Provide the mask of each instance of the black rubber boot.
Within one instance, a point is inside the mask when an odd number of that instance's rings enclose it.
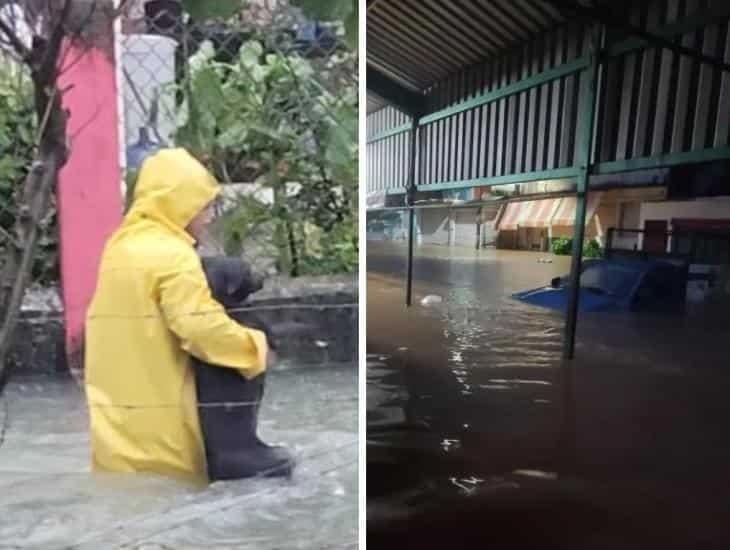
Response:
[[[197,378],[200,423],[204,439],[210,481],[234,479],[257,476],[266,477],[290,477],[293,469],[293,460],[286,448],[267,445],[258,438],[256,433],[261,396],[263,392],[263,378],[259,377],[249,381],[234,370],[208,365],[195,359],[194,366]]]
[[[193,358],[193,368],[195,372],[200,422],[205,445],[209,477],[212,481],[259,476],[265,477],[282,476],[290,477],[295,463],[291,455],[284,447],[269,446],[257,437],[258,416],[265,383],[264,374],[249,381],[234,369],[210,365]],[[251,269],[238,259],[208,258],[202,262],[214,298],[228,308],[234,308],[251,293],[261,288],[262,282],[255,277]],[[266,326],[248,313],[240,311],[229,315],[249,328],[257,328],[267,333],[267,337],[272,340]]]
[[[254,406],[252,430],[254,435],[254,438],[259,447],[263,449],[282,460],[287,460],[289,464],[289,472],[286,476],[291,476],[291,473],[295,464],[293,457],[286,447],[275,445],[269,445],[261,440],[257,434],[259,413],[263,399],[265,384],[265,376],[263,374],[256,378],[259,386],[259,392],[257,402]]]
[[[285,471],[282,466],[281,473],[275,475],[291,476],[294,464],[293,458],[289,451],[283,446],[269,445],[261,440],[257,434],[259,414],[264,393],[265,383],[265,374],[261,374],[250,382],[256,389],[256,394],[255,405],[253,405],[251,424],[250,428],[253,439],[261,450],[264,456],[268,456],[271,461],[278,464],[281,461],[286,461],[289,469]],[[278,472],[280,468],[276,465],[274,469]]]
[[[210,481],[229,480],[257,477],[291,477],[293,470],[293,463],[289,454],[285,449],[277,447],[256,447],[245,450],[231,452],[219,453],[208,457],[208,469]]]

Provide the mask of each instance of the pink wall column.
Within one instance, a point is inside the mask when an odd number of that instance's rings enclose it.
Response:
[[[117,99],[117,87],[113,54],[96,48],[90,49],[76,62],[79,52],[72,46],[65,58],[74,61],[61,73],[61,89],[74,85],[64,95],[64,105],[70,112],[68,135],[73,136],[71,157],[60,175],[57,193],[60,229],[62,293],[64,300],[67,354],[72,370],[82,367],[81,347],[85,314],[95,288],[100,257],[106,240],[121,222],[123,204],[121,194]]]

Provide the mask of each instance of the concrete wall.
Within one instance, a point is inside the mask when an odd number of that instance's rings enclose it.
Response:
[[[250,306],[265,308],[255,313],[281,336],[277,346],[280,358],[290,361],[295,365],[320,364],[333,362],[356,363],[358,358],[358,289],[356,276],[328,276],[273,280],[250,300]]]
[[[350,276],[290,278],[268,280],[264,289],[250,298],[249,306],[262,309],[253,313],[280,335],[279,357],[296,365],[319,364],[334,362],[352,363],[357,361],[358,345],[358,290],[356,277]],[[36,288],[26,293],[21,317],[9,358],[10,373],[22,371],[51,372],[66,371],[69,367],[64,351],[64,339],[63,310],[58,289],[50,288]]]
[[[455,209],[452,211],[453,215],[454,228],[453,243],[457,246],[471,247],[475,249],[477,237],[476,233],[477,223],[477,208],[469,208],[467,209]]]
[[[641,209],[641,203],[631,202],[621,203],[617,209],[617,219],[614,227],[625,229],[641,229],[641,221],[640,217]],[[638,250],[639,242],[639,234],[635,233],[625,233],[617,232],[614,234],[613,247],[623,250],[632,250],[635,246]]]

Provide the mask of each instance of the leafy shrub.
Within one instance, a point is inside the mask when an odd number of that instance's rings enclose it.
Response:
[[[586,258],[601,258],[603,255],[603,251],[598,242],[594,239],[593,239],[584,245],[583,252],[583,256]]]
[[[229,62],[217,61],[212,43],[204,43],[190,60],[190,72],[176,90],[185,98],[178,114],[177,143],[188,148],[207,163],[221,181],[228,183],[255,183],[270,190],[274,198],[273,204],[245,198],[223,218],[224,247],[230,253],[247,253],[246,248],[274,255],[279,272],[293,275],[351,272],[357,267],[357,85],[355,77],[355,57],[351,52],[334,54],[316,69],[312,61],[295,54],[267,51],[263,41],[251,40],[242,46],[237,57]]]
[[[572,255],[573,238],[561,237],[552,240],[552,252],[556,255]],[[583,251],[583,256],[586,258],[599,258],[603,256],[603,251],[597,240],[593,239],[584,244]]]
[[[552,250],[553,254],[558,255],[571,255],[572,251],[572,238],[561,237],[553,239],[552,244]]]
[[[8,245],[7,235],[13,234],[16,217],[16,196],[22,185],[34,157],[37,126],[33,98],[32,84],[25,70],[14,62],[0,58],[0,231],[0,266],[4,256],[2,248]],[[43,221],[37,256],[33,265],[31,274],[34,281],[42,283],[56,282],[59,276],[58,257],[57,220],[55,206],[51,205],[50,215]]]

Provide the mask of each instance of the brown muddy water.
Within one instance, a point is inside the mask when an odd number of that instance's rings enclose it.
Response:
[[[88,416],[83,392],[70,377],[31,374],[14,376],[0,397],[0,550],[107,550],[123,548],[130,550],[176,550],[349,549],[357,547],[358,488],[357,395],[357,371],[352,364],[328,364],[317,367],[282,363],[268,373],[259,434],[270,444],[286,444],[298,460],[292,480],[254,478],[214,483],[200,488],[150,474],[93,474],[89,472]]]
[[[529,306],[508,298],[513,292],[546,285],[551,278],[568,272],[570,260],[540,253],[419,247],[414,268],[414,307],[404,307],[405,246],[391,243],[368,242],[367,255],[367,434],[368,548],[428,548],[456,542],[460,547],[537,548],[730,548],[730,400],[730,315],[725,307],[694,309],[679,317],[595,314],[580,316],[575,361],[562,362],[563,315]],[[420,304],[426,295],[439,295],[443,301],[427,306]]]

